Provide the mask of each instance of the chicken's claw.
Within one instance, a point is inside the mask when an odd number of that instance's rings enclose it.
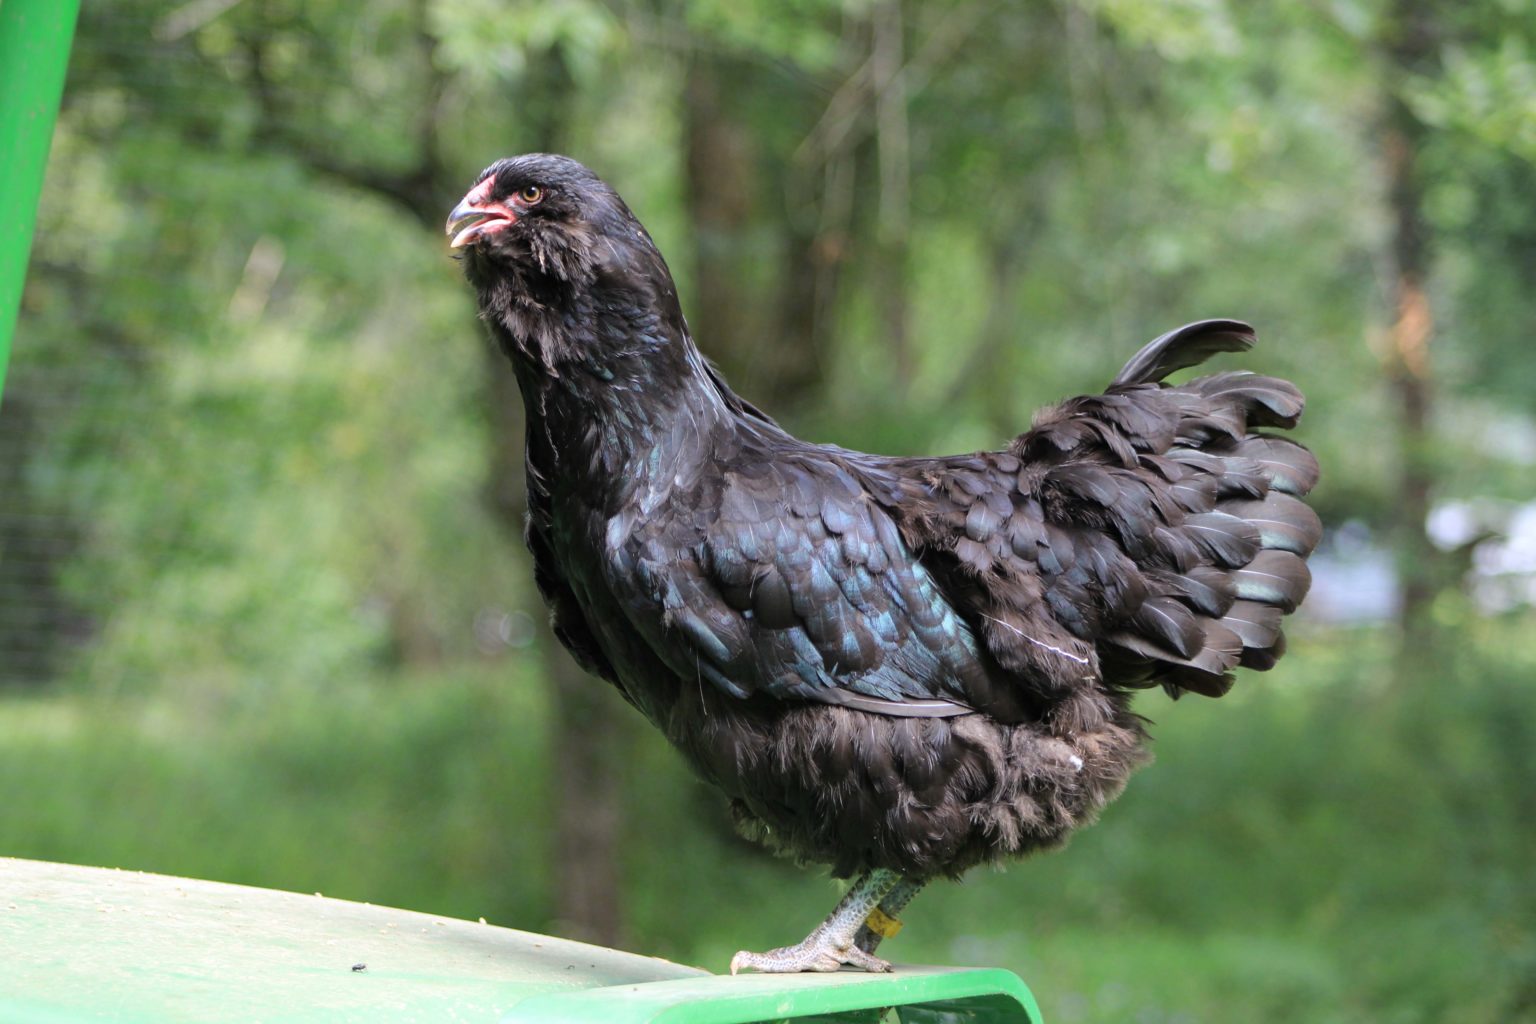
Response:
[[[840,947],[827,936],[814,934],[797,945],[778,948],[762,953],[740,951],[731,959],[730,972],[733,976],[744,970],[768,973],[832,972],[845,966],[858,968],[871,973],[887,973],[893,970],[890,963],[864,951],[855,944]]]

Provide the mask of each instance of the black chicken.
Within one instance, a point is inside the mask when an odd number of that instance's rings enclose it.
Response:
[[[906,902],[929,879],[1057,845],[1115,796],[1144,757],[1145,730],[1129,706],[1133,690],[1156,685],[1217,698],[1231,687],[1236,666],[1267,670],[1283,652],[1281,617],[1295,608],[1310,583],[1304,559],[1320,537],[1319,519],[1301,500],[1319,476],[1306,449],[1257,429],[1294,426],[1303,397],[1285,380],[1228,372],[1169,387],[1167,374],[1253,343],[1250,327],[1229,319],[1198,322],[1157,338],[1132,358],[1103,394],[1074,398],[1044,412],[1003,450],[940,458],[889,458],[800,441],[730,389],[693,344],[665,261],[623,201],[588,169],[567,157],[528,154],[491,165],[447,221],[491,333],[512,361],[527,410],[528,545],[557,636],[586,669],[615,685],[729,799],[743,829],[775,849],[857,879],[831,916],[795,947],[735,956],[731,970],[889,969],[872,952]]]

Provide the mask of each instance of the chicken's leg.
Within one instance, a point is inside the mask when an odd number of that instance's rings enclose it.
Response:
[[[897,884],[889,890],[879,903],[878,910],[886,920],[899,926],[898,917],[911,900],[926,884],[926,879],[903,875]],[[894,929],[889,931],[877,931],[866,921],[856,936],[855,943],[864,953],[873,954],[882,940],[894,934]]]
[[[871,972],[890,971],[890,964],[859,948],[855,939],[872,909],[898,884],[900,877],[895,871],[875,869],[856,880],[828,918],[819,925],[800,943],[762,953],[740,951],[732,959],[730,968],[733,975],[745,968],[767,973],[791,973],[809,971],[831,972],[845,965],[858,967]]]

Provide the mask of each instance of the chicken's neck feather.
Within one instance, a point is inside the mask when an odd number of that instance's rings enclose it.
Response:
[[[527,414],[530,473],[542,479],[529,481],[555,494],[572,489],[599,505],[615,508],[633,500],[645,505],[677,485],[686,485],[732,438],[743,416],[743,403],[711,372],[689,334],[669,278],[597,280],[589,287],[537,303],[524,291],[483,305],[494,334],[513,362]]]

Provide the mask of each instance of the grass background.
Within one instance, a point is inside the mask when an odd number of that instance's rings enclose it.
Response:
[[[1394,678],[1384,637],[1372,630],[1309,637],[1275,674],[1247,676],[1226,700],[1143,698],[1141,710],[1155,719],[1157,761],[1067,850],[929,889],[908,910],[906,931],[886,948],[897,960],[1008,965],[1031,982],[1052,1022],[1245,1020],[1498,1022],[1536,1020],[1536,815],[1536,709],[1527,696],[1536,654],[1521,621],[1481,626],[1444,676],[1410,683]],[[107,700],[83,691],[0,701],[0,848],[13,855],[212,877],[408,907],[534,930],[549,928],[544,691],[531,665],[340,680],[329,690],[270,691],[258,704],[218,706],[144,695]],[[647,795],[626,840],[629,948],[719,970],[737,948],[761,948],[797,938],[835,900],[835,883],[767,857],[752,857],[730,832],[720,799],[689,776],[672,753],[647,732],[634,746],[634,787]]]

